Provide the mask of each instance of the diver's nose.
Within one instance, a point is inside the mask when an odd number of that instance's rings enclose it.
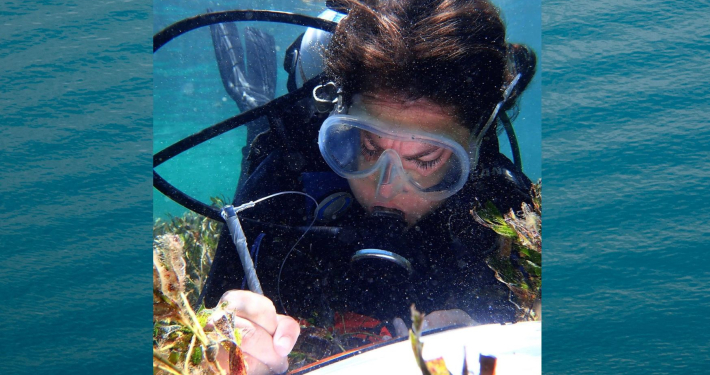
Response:
[[[377,185],[376,198],[383,200],[389,200],[403,191],[404,185],[404,172],[401,161],[398,155],[394,150],[388,149],[380,156],[380,172]]]

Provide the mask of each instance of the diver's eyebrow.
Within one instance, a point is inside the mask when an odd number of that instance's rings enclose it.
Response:
[[[429,145],[429,148],[417,153],[413,155],[400,155],[403,159],[411,161],[431,154],[440,151],[441,147],[433,145]],[[372,134],[366,131],[364,135],[367,140],[369,140],[370,145],[378,151],[384,151],[385,149],[376,143],[374,139]]]

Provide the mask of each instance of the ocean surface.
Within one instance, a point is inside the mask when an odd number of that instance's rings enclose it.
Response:
[[[151,248],[152,204],[151,200],[152,130],[152,3],[144,1],[113,2],[81,1],[4,1],[0,6],[0,185],[0,374],[134,374],[151,372]]]
[[[709,312],[710,308],[710,274],[704,257],[710,240],[710,211],[706,208],[710,178],[710,68],[710,22],[708,1],[544,1],[542,9],[543,41],[543,246],[543,374],[703,374],[710,368]]]
[[[110,2],[81,1],[7,2],[0,3],[0,334],[0,374],[134,374],[151,372],[152,313],[150,291],[152,224],[155,218],[183,212],[151,187],[152,154],[178,140],[239,112],[222,89],[206,29],[176,39],[152,56],[152,34],[173,22],[211,8],[248,7],[297,11],[313,15],[319,13],[321,1],[147,2],[142,0]],[[703,255],[710,241],[710,214],[705,204],[710,178],[710,68],[710,5],[705,1],[530,1],[500,1],[512,41],[533,45],[542,66],[524,99],[517,124],[527,174],[543,180],[544,231],[543,370],[544,374],[702,374],[710,366],[707,314],[710,309],[710,275]],[[163,176],[203,202],[216,195],[232,196],[244,133],[236,130],[174,158],[157,169]],[[281,59],[295,27],[273,26]]]

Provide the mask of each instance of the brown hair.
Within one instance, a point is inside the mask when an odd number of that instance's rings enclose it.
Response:
[[[452,106],[466,126],[473,130],[484,123],[497,103],[502,100],[505,83],[512,79],[505,36],[505,27],[500,17],[498,9],[486,0],[339,0],[333,2],[348,12],[348,16],[341,20],[326,52],[326,73],[348,94],[385,92],[394,94],[407,101],[423,97],[443,106]]]

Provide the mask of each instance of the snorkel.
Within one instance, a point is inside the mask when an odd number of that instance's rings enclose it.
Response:
[[[502,107],[508,100],[513,90],[521,77],[521,73],[518,73],[508,85],[504,91],[502,100],[496,104],[489,118],[480,131],[472,133],[469,139],[469,151],[470,164],[474,170],[478,163],[479,153],[482,142],[490,127],[495,121],[498,116],[499,112]],[[517,142],[513,131],[512,126],[504,126],[507,133],[512,147],[515,151],[517,148]],[[518,168],[522,170],[522,166]]]

